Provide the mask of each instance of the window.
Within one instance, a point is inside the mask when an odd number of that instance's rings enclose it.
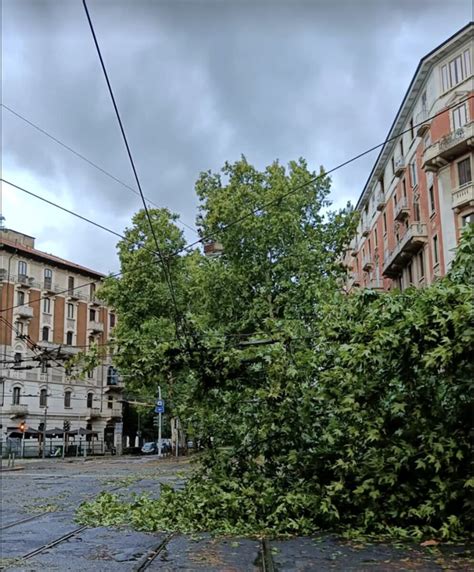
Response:
[[[47,268],[44,271],[44,288],[49,289],[53,288],[52,287],[52,270]]]
[[[472,182],[471,168],[471,164],[470,157],[467,157],[457,163],[458,171],[459,186],[461,186]]]
[[[107,372],[107,385],[117,385],[117,373],[114,367],[113,366],[109,366]]]
[[[464,126],[467,122],[467,108],[465,103],[453,110],[452,115],[452,122],[454,131]]]
[[[430,215],[431,215],[435,212],[436,208],[434,191],[434,187],[432,184],[429,188],[429,193],[428,191],[429,197]]]
[[[407,197],[406,181],[405,178],[402,180],[403,196],[405,200]]]
[[[19,290],[17,293],[17,305],[24,305],[25,301],[25,294],[23,291]]]
[[[413,116],[410,120],[409,129],[410,127],[410,134],[412,141],[415,137],[414,132],[414,123]]]
[[[413,276],[412,267],[412,263],[410,263],[407,268],[408,280],[408,281],[410,285],[413,284]]]
[[[403,157],[404,155],[403,136],[400,140],[399,144],[400,150],[400,156]]]
[[[367,244],[368,244],[368,254],[370,258],[371,256],[371,242],[369,237]]]
[[[69,331],[68,331],[66,335],[66,345],[71,346],[73,345],[73,332]]]
[[[465,227],[469,224],[474,224],[474,213],[472,213],[462,216],[461,222],[461,226],[464,227]]]
[[[87,374],[87,378],[89,379],[93,379],[94,375],[94,369],[89,369],[91,370],[88,370]]]
[[[387,223],[386,214],[384,211],[383,216],[383,231],[385,235],[387,232]]]
[[[44,388],[40,390],[40,396],[39,403],[40,407],[46,407],[47,405],[47,390],[48,389]]]
[[[115,314],[111,313],[109,315],[110,324],[110,328],[116,327],[115,326],[116,319]]]
[[[42,328],[42,341],[48,342],[49,340],[49,327],[46,326]]]
[[[394,210],[396,210],[397,204],[397,196],[395,193],[393,199],[394,206]]]
[[[23,322],[19,321],[15,323],[17,337],[23,336],[24,332],[24,326]]]
[[[19,261],[18,264],[18,273],[19,277],[26,278],[27,274],[27,263],[24,261]]]
[[[50,314],[51,312],[51,299],[49,298],[44,298],[43,301],[43,312],[47,314]]]
[[[71,294],[73,293],[74,289],[74,277],[68,277],[68,293]]]
[[[74,319],[74,304],[70,303],[68,303],[67,306],[67,315],[68,319]]]
[[[463,81],[471,74],[471,63],[470,50],[468,49],[441,67],[441,75],[443,92],[450,89]]]
[[[429,130],[425,136],[424,135],[423,142],[424,148],[426,149],[431,146],[431,133]]]
[[[87,408],[92,408],[93,406],[93,393],[88,393],[87,396]]]
[[[434,263],[436,266],[439,262],[438,240],[438,238],[436,234],[433,238],[433,257]]]
[[[395,159],[393,155],[391,158],[391,162],[392,174],[395,174]]]
[[[413,188],[417,186],[418,182],[417,175],[416,161],[412,161],[414,162],[410,163],[410,173],[412,186]]]
[[[376,250],[378,247],[378,238],[377,227],[374,232],[374,246]]]
[[[89,320],[93,322],[96,318],[96,311],[94,309],[90,309],[89,312]]]
[[[22,358],[22,354],[19,352],[15,352],[14,357],[14,365],[18,365],[21,364]]]
[[[418,263],[419,279],[421,280],[424,278],[425,274],[424,251],[423,253],[423,250],[419,252],[418,259]]]
[[[91,300],[93,300],[95,296],[96,289],[96,285],[93,283],[91,283],[90,286],[90,296]]]
[[[12,397],[12,404],[14,405],[18,405],[20,404],[21,394],[21,388],[19,387],[15,387],[13,388]]]
[[[418,199],[414,199],[413,204],[413,219],[416,223],[417,222],[420,220],[420,208],[419,201]]]
[[[67,390],[69,391],[65,391],[64,396],[64,407],[66,408],[70,408],[71,406],[71,391]]]
[[[107,406],[110,409],[114,408],[113,407],[113,397],[111,396],[108,397]]]

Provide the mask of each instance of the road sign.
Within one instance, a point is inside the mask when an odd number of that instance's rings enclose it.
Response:
[[[164,400],[158,399],[156,402],[155,410],[154,411],[159,414],[164,412],[165,411]]]

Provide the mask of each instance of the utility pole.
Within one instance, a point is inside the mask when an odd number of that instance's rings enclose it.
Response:
[[[159,418],[158,429],[158,455],[161,459],[162,455],[162,416],[161,409],[158,414]],[[158,400],[161,401],[161,388],[162,387],[158,386]]]
[[[46,375],[46,397],[44,413],[43,431],[42,442],[43,440],[42,446],[42,459],[45,459],[46,447],[46,431],[47,421],[48,399],[48,361],[46,357],[42,356],[41,361],[41,373]]]

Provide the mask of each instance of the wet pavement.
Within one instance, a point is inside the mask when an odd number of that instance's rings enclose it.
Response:
[[[229,572],[278,571],[293,572],[334,570],[343,571],[367,571],[420,570],[425,571],[474,570],[467,546],[438,546],[426,548],[376,544],[370,545],[344,541],[330,535],[282,540],[272,539],[268,540],[241,538],[214,538],[207,534],[188,535],[151,534],[124,529],[83,527],[74,522],[74,511],[79,504],[105,490],[118,492],[126,497],[134,493],[147,492],[152,498],[160,495],[160,481],[181,488],[190,466],[188,460],[113,457],[100,459],[64,461],[54,459],[24,463],[22,471],[1,472],[0,568],[15,572],[54,571],[136,571],[147,570]]]

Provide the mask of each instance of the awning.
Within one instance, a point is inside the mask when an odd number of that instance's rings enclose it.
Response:
[[[90,436],[88,435],[98,436],[98,432],[82,428],[80,428],[75,430],[68,432],[68,435],[74,436],[78,435],[81,436]]]

